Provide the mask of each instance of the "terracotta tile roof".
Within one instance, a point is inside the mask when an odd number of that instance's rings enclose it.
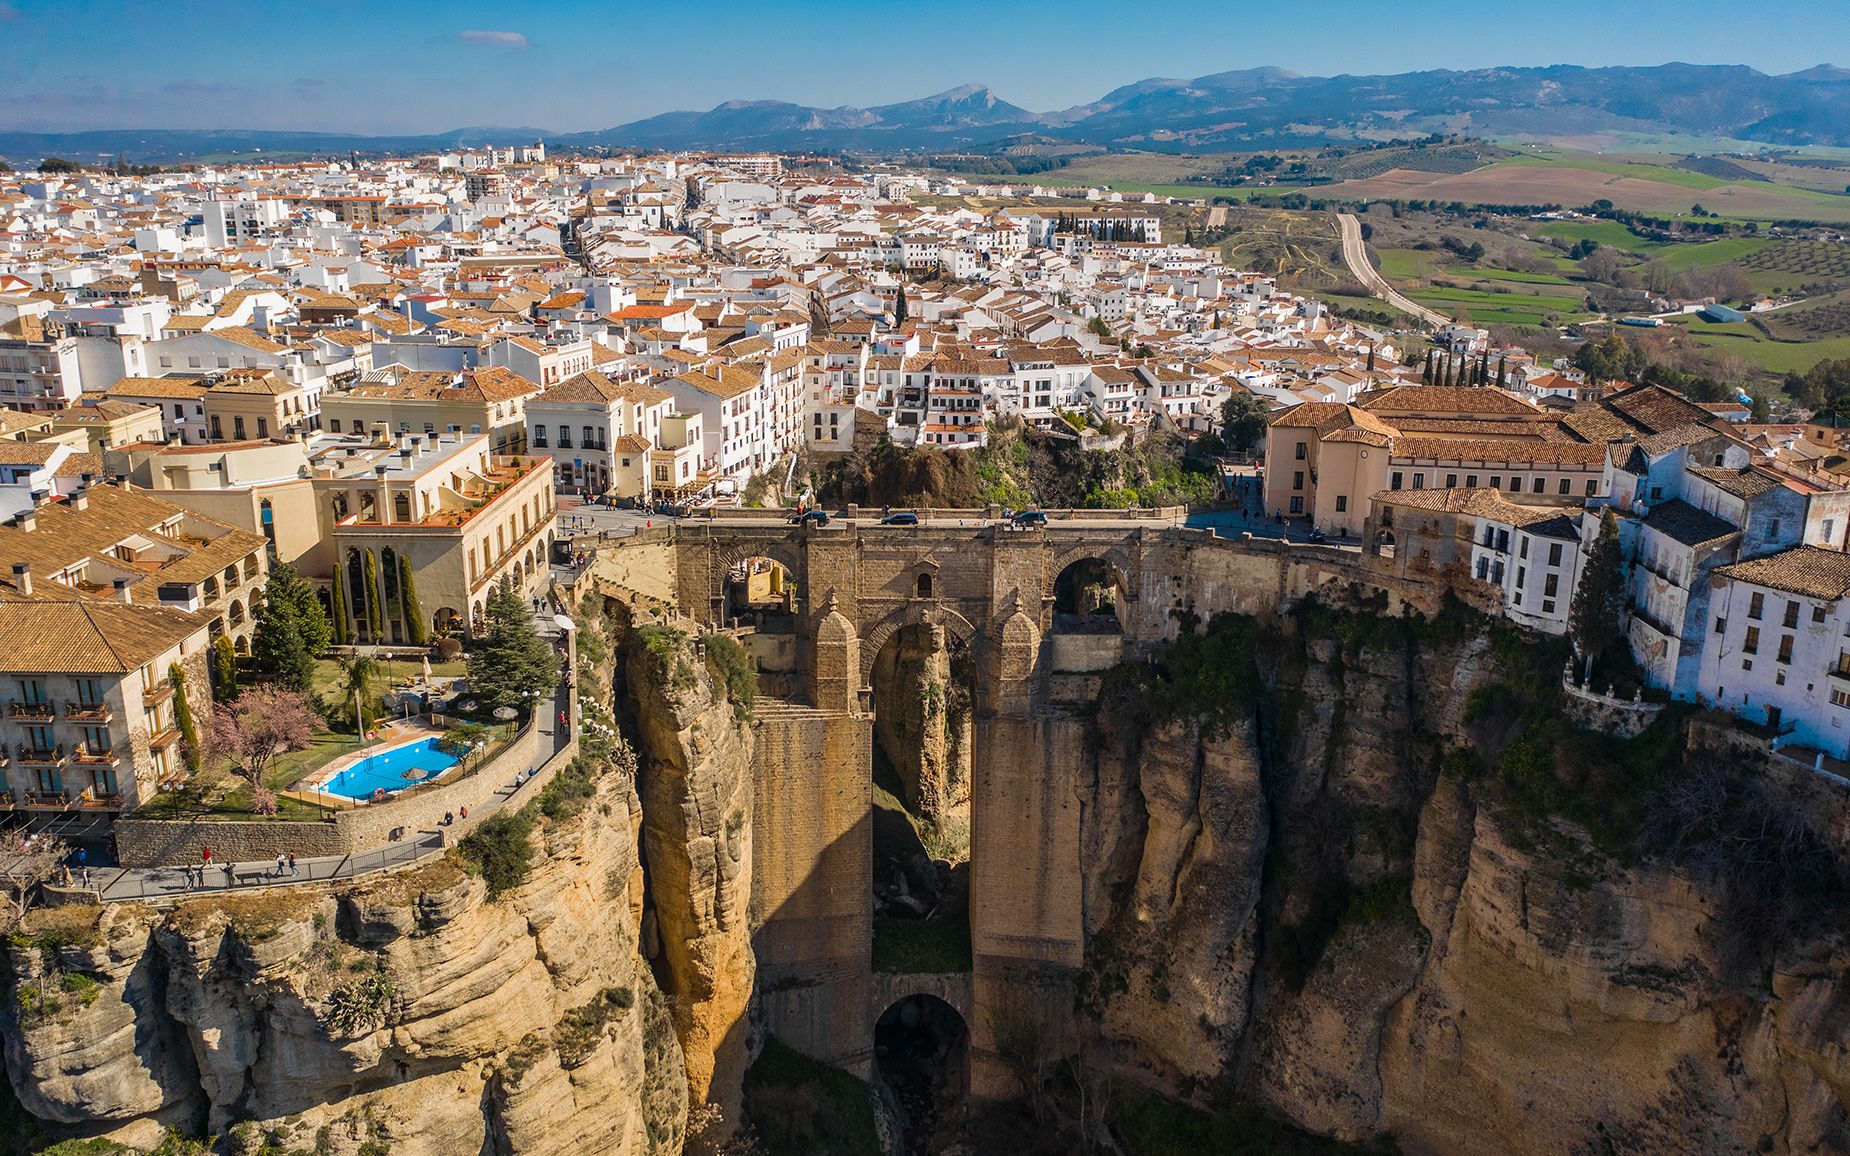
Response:
[[[0,635],[10,640],[0,657],[0,670],[21,673],[74,674],[116,674],[132,672],[206,627],[204,619],[175,609],[51,594],[31,597],[10,593],[0,603]]]
[[[1850,594],[1850,554],[1813,546],[1800,546],[1773,555],[1717,567],[1715,574],[1731,579],[1810,597],[1835,601]]]

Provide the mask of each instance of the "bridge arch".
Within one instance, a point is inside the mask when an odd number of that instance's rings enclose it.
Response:
[[[938,605],[928,609],[916,606],[903,606],[889,613],[870,629],[860,634],[860,670],[862,686],[870,686],[875,662],[881,649],[896,631],[906,626],[926,622],[942,626],[963,644],[973,646],[977,631],[974,625],[958,611],[948,606]]]
[[[716,613],[722,620],[732,612],[727,602],[734,569],[748,567],[755,559],[765,559],[781,567],[788,582],[795,587],[799,599],[806,596],[804,554],[799,544],[776,539],[753,541],[749,539],[730,543],[723,547],[717,545],[710,551],[707,587],[709,613]]]

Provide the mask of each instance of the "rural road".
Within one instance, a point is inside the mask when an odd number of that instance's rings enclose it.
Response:
[[[1435,328],[1450,324],[1452,319],[1416,304],[1392,288],[1370,263],[1362,236],[1360,222],[1354,214],[1337,214],[1341,232],[1343,257],[1352,274],[1376,296],[1382,298],[1392,307],[1410,315]]]

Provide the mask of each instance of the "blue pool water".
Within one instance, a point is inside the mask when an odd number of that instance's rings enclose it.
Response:
[[[437,739],[426,739],[364,759],[342,771],[320,788],[324,792],[354,799],[368,798],[378,789],[393,793],[435,777],[459,762],[456,757],[436,748]],[[425,774],[414,781],[403,776],[406,770],[414,767],[423,770]]]

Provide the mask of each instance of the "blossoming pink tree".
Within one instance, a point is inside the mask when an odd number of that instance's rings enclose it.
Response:
[[[250,687],[233,700],[216,708],[208,721],[201,743],[206,763],[215,765],[228,763],[251,784],[253,809],[261,814],[274,814],[277,808],[276,795],[266,787],[262,778],[270,761],[279,754],[308,747],[313,731],[313,717],[305,693],[266,684]]]

